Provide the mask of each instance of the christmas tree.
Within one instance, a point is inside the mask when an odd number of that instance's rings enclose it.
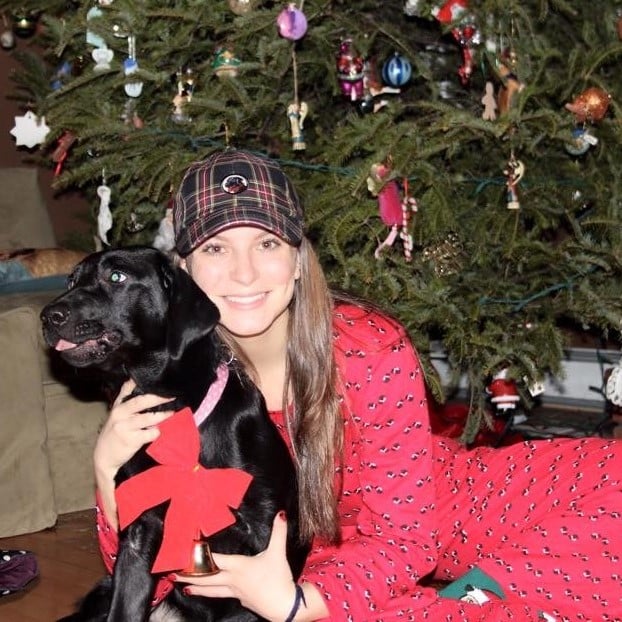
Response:
[[[404,322],[426,365],[428,385],[439,400],[443,393],[429,357],[433,344],[442,343],[453,374],[448,391],[466,376],[472,410],[464,438],[470,440],[489,415],[486,386],[501,371],[516,381],[525,400],[531,387],[549,374],[560,374],[569,331],[587,331],[596,339],[618,339],[622,310],[620,168],[622,153],[619,103],[622,90],[618,67],[622,53],[620,18],[612,2],[485,0],[431,0],[264,2],[257,0],[175,0],[23,1],[17,11],[14,2],[0,1],[16,32],[44,51],[21,54],[23,70],[16,75],[16,89],[29,112],[51,128],[36,151],[43,165],[56,167],[58,188],[81,188],[93,202],[94,227],[103,245],[166,244],[166,208],[186,166],[223,146],[243,147],[277,158],[295,182],[305,205],[309,232],[332,283],[376,301]]]

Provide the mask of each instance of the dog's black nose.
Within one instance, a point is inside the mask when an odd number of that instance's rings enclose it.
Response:
[[[71,314],[69,307],[57,305],[53,307],[43,309],[40,316],[43,324],[51,324],[57,327],[61,326],[67,322]]]

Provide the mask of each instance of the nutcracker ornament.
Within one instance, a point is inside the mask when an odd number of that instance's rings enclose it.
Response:
[[[372,195],[378,198],[378,205],[380,216],[384,224],[390,228],[388,236],[377,246],[374,255],[377,260],[385,248],[392,246],[399,235],[402,241],[405,260],[412,261],[413,238],[409,231],[410,214],[416,212],[418,207],[416,200],[408,195],[408,180],[404,179],[401,186],[393,175],[391,158],[387,158],[385,162],[372,164],[367,181],[368,189]]]
[[[520,204],[518,196],[518,185],[525,173],[525,167],[522,161],[516,159],[513,153],[512,154],[503,172],[507,179],[506,183],[507,189],[507,209],[516,210],[520,208]]]
[[[355,102],[363,98],[364,94],[364,73],[365,63],[363,58],[359,55],[354,46],[351,38],[346,38],[341,42],[338,54],[336,60],[337,76],[343,96],[353,102]]]
[[[468,11],[468,0],[447,0],[444,4],[432,10],[432,14],[442,25],[450,27],[452,36],[461,48],[462,64],[457,71],[463,87],[468,85],[473,71],[474,59],[473,48],[481,43],[481,35]]]

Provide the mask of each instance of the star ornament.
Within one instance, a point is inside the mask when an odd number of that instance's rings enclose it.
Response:
[[[39,144],[43,143],[50,129],[45,122],[45,117],[38,118],[32,111],[27,111],[24,115],[15,117],[15,126],[10,130],[10,134],[16,138],[16,146],[24,146],[32,148]]]

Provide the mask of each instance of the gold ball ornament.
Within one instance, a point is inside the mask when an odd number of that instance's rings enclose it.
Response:
[[[26,11],[24,8],[12,14],[12,20],[13,32],[18,36],[22,38],[27,38],[33,36],[37,29],[39,13],[32,11]]]
[[[237,15],[243,15],[247,14],[257,7],[258,0],[228,0],[229,6],[233,13]]]
[[[571,102],[566,104],[565,108],[574,114],[576,119],[577,123],[594,122],[602,120],[607,112],[611,99],[611,95],[601,88],[595,87],[590,87],[584,91]]]

